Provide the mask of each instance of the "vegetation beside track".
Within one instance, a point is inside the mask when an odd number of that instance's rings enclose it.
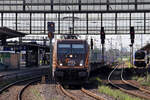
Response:
[[[148,74],[145,76],[133,76],[132,79],[135,80],[141,84],[141,85],[146,86],[150,86],[150,74],[146,73]]]
[[[34,95],[35,99],[36,100],[43,100],[43,99],[39,91],[35,88],[30,88],[31,93]]]
[[[143,100],[140,98],[131,96],[121,91],[116,89],[112,89],[111,87],[105,85],[107,84],[103,83],[103,82],[100,78],[96,77],[98,78],[94,78],[97,80],[98,84],[98,91],[101,93],[103,93],[107,95],[111,96],[117,100],[119,99],[120,100]],[[92,80],[94,80],[93,78]]]
[[[130,96],[127,94],[119,90],[115,90],[109,87],[110,86],[101,85],[103,86],[99,86],[98,91],[102,93],[106,94],[113,97],[118,100],[118,99],[121,100],[142,100],[139,98]]]
[[[125,64],[125,66],[128,66],[128,68],[134,68],[136,67],[129,62],[131,61],[126,61]]]

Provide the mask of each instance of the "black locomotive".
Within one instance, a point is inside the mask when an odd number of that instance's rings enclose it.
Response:
[[[146,52],[143,50],[139,50],[135,52],[135,58],[134,65],[137,67],[146,67],[146,60],[147,62],[146,57]]]

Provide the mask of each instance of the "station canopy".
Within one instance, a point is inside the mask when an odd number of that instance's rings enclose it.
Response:
[[[18,32],[14,30],[10,29],[6,27],[0,27],[0,40],[5,38],[6,39],[18,37],[23,37],[27,34],[19,32]]]
[[[82,35],[99,35],[100,33],[101,27],[104,27],[105,33],[108,34],[128,34],[132,25],[135,29],[135,33],[138,34],[150,34],[150,0],[0,0],[0,27],[8,27],[11,29],[16,30],[20,32],[39,35],[46,35],[47,33],[47,22],[54,22],[55,24],[55,34],[58,35],[70,34],[70,33]]]

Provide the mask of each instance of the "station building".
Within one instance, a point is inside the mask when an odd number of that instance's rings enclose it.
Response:
[[[30,42],[31,43],[15,42],[7,42],[6,40],[11,38],[22,37],[23,37],[27,34],[19,32],[18,32],[5,27],[1,27],[3,28],[0,28],[0,38],[1,42],[0,47],[0,70],[3,69],[18,69],[28,67],[37,67],[41,65],[48,65],[49,63],[49,47],[45,45],[44,46],[36,43]]]

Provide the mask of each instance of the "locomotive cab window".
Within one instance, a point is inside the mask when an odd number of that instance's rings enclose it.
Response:
[[[82,44],[72,44],[72,48],[74,48],[83,49],[84,47],[84,45]]]
[[[71,45],[69,44],[60,44],[59,43],[58,48],[71,48]]]
[[[58,53],[85,53],[85,51],[84,44],[58,44]]]
[[[71,44],[58,44],[58,53],[70,53],[71,51]]]
[[[84,45],[82,44],[72,44],[72,53],[85,53]]]

